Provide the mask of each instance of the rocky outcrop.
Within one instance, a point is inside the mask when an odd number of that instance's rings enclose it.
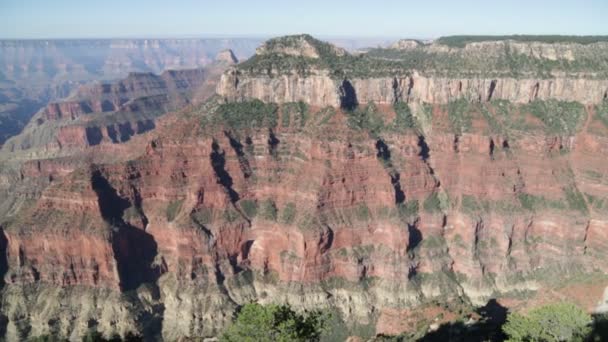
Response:
[[[413,49],[421,47],[422,43],[420,41],[411,39],[402,39],[390,45],[390,49],[402,50],[406,50]]]
[[[230,65],[236,64],[239,62],[233,51],[229,49],[228,49],[220,51],[216,56],[215,59],[216,62],[227,64]]]
[[[330,53],[338,56],[342,56],[346,54],[346,50],[332,45],[327,44],[328,51],[323,51],[319,48],[320,42],[309,35],[296,35],[276,38],[269,40],[256,49],[256,54],[259,55],[285,56],[318,59],[322,57],[324,53]]]

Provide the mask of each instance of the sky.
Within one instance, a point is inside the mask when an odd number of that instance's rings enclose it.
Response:
[[[370,37],[425,38],[459,34],[480,34],[484,35],[513,34],[608,35],[608,0],[400,0],[351,1],[339,0],[214,0],[0,0],[0,38],[92,38],[207,37],[212,36],[265,37],[301,33],[324,37]]]

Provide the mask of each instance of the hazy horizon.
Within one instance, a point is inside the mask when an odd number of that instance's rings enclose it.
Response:
[[[444,0],[430,0],[426,2],[389,0],[369,1],[328,1],[312,0],[305,3],[295,3],[275,0],[251,1],[238,0],[228,3],[186,0],[163,1],[159,0],[122,2],[118,0],[92,1],[57,0],[52,2],[41,0],[4,0],[0,5],[0,39],[63,39],[230,38],[265,38],[306,32],[319,38],[350,39],[385,39],[408,38],[427,39],[455,35],[503,35],[518,34],[541,35],[608,35],[605,18],[608,13],[608,2],[599,0],[561,1],[540,0],[533,2],[518,0],[506,2],[494,2],[490,7],[486,1],[474,0],[456,2]]]

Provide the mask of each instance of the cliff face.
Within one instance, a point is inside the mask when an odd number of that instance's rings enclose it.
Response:
[[[166,116],[154,132],[121,144],[100,144],[95,151],[119,159],[93,159],[95,164],[59,158],[33,159],[23,164],[15,178],[0,173],[0,185],[27,184],[10,193],[10,203],[0,203],[3,212],[0,269],[4,274],[2,329],[11,340],[50,333],[75,339],[93,329],[107,336],[137,332],[148,338],[176,339],[217,336],[239,305],[255,300],[264,303],[289,303],[298,310],[321,308],[334,310],[340,324],[333,330],[369,337],[375,333],[394,334],[413,329],[423,316],[431,320],[456,316],[450,305],[481,306],[492,298],[514,310],[565,297],[593,310],[608,283],[606,272],[608,168],[608,105],[592,89],[580,88],[575,103],[560,101],[558,87],[524,100],[500,78],[490,92],[490,84],[464,83],[453,88],[435,88],[435,84],[454,84],[454,79],[411,74],[392,83],[390,76],[336,83],[329,69],[314,75],[249,77],[238,67],[225,74],[217,90],[231,102],[211,100]],[[252,87],[258,82],[286,85],[290,90]],[[280,45],[282,53],[300,51],[288,41]],[[581,88],[602,80],[579,78]],[[238,89],[233,98],[224,91],[225,86]],[[285,95],[300,86],[297,96]],[[315,50],[321,60],[327,50]],[[259,103],[251,98],[284,104]],[[547,88],[558,79],[546,79]]]
[[[526,43],[511,41],[470,43],[463,47],[452,47],[437,43],[425,45],[415,41],[401,41],[386,49],[375,49],[357,56],[352,56],[340,50],[336,51],[311,37],[302,36],[298,39],[270,41],[258,49],[257,55],[224,75],[218,87],[218,93],[229,100],[255,98],[278,103],[301,101],[320,106],[339,106],[345,86],[352,89],[351,96],[361,103],[373,102],[390,104],[400,100],[431,103],[444,103],[461,98],[473,101],[506,100],[517,103],[551,99],[596,104],[608,98],[608,76],[605,71],[606,55],[608,51],[608,43],[600,42],[586,45],[567,43]]]
[[[444,103],[461,98],[472,101],[505,100],[517,103],[525,103],[535,100],[543,100],[554,99],[564,101],[573,101],[589,104],[597,104],[604,100],[608,90],[608,79],[586,79],[567,77],[557,77],[548,79],[488,78],[465,78],[425,77],[416,72],[409,76],[396,74],[392,77],[380,77],[344,79],[337,80],[332,78],[323,71],[305,76],[294,74],[290,75],[272,76],[258,75],[251,77],[246,74],[241,75],[237,69],[222,76],[217,92],[229,101],[237,101],[249,98],[258,98],[265,101],[281,103],[302,101],[317,106],[341,106],[340,89],[346,81],[353,87],[353,94],[360,103],[373,102],[383,104],[391,104],[400,100],[431,103]]]
[[[140,331],[148,318],[132,323],[128,319],[113,327],[102,313],[124,306],[133,311],[145,306],[152,317],[162,317],[162,329],[155,332],[167,339],[215,335],[229,320],[235,306],[252,300],[290,302],[295,308],[334,308],[350,324],[371,324],[383,333],[397,333],[407,328],[397,317],[434,300],[448,302],[463,298],[479,305],[496,296],[517,306],[521,295],[547,300],[543,293],[550,288],[560,297],[561,288],[553,282],[606,271],[604,262],[608,220],[601,200],[587,204],[589,198],[604,198],[607,189],[603,177],[608,171],[601,161],[608,128],[591,118],[596,134],[584,129],[571,138],[521,131],[509,138],[479,130],[457,136],[452,133],[441,105],[432,107],[433,133],[422,137],[414,131],[382,134],[380,139],[348,128],[345,115],[339,112],[326,121],[327,112],[311,113],[302,130],[296,114],[283,111],[274,130],[212,132],[198,129],[197,120],[177,122],[149,145],[145,156],[131,162],[73,173],[44,191],[37,204],[4,230],[8,243],[7,298],[14,302],[17,288],[27,297],[41,292],[30,288],[34,283],[47,289],[86,289],[88,298],[99,298],[99,293],[137,290],[138,295],[118,302],[98,300],[89,312],[72,305],[68,310],[81,321],[93,321],[96,328],[107,334]],[[71,320],[39,325],[62,310],[40,312],[31,307],[27,321],[35,335],[50,331],[73,331]],[[582,303],[591,307],[602,295],[593,286]],[[17,322],[18,309],[3,308],[9,322]],[[472,126],[483,127],[484,119],[476,116]],[[568,152],[560,152],[556,139],[561,140]],[[608,284],[600,275],[593,283]],[[576,202],[579,191],[583,202]]]
[[[160,97],[164,100],[157,109],[170,108],[180,108],[186,105],[188,97],[198,88],[202,86],[207,78],[207,72],[203,69],[191,69],[187,70],[166,71],[159,75],[148,73],[132,73],[126,79],[113,83],[106,83],[82,86],[73,94],[65,100],[47,105],[42,116],[48,120],[55,120],[66,116],[73,120],[77,117],[86,114],[97,112],[134,111],[138,110],[135,100],[146,97]]]

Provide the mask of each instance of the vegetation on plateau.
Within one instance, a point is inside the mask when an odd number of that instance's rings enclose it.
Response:
[[[203,127],[216,127],[221,126],[225,128],[237,129],[258,128],[268,127],[273,128],[277,126],[278,120],[278,105],[274,103],[265,103],[257,99],[240,102],[233,102],[221,104],[212,114],[203,118],[201,123]]]
[[[374,136],[387,132],[403,132],[409,129],[415,129],[417,126],[417,122],[410,109],[408,104],[403,102],[396,102],[393,106],[396,115],[395,119],[390,122],[386,122],[384,119],[385,115],[379,111],[375,103],[371,102],[364,107],[358,107],[353,110],[347,111],[348,123],[351,128],[359,130],[366,130]]]
[[[503,330],[509,341],[517,342],[524,341],[545,341],[549,342],[570,341],[585,341],[592,332],[592,319],[590,315],[586,313],[578,307],[569,303],[556,303],[536,308],[524,315],[516,313],[510,313],[503,328]]]
[[[595,107],[596,114],[607,129],[608,127],[608,100],[605,100],[600,104]]]
[[[475,35],[473,36],[461,35],[451,36],[441,37],[435,41],[438,43],[452,47],[464,47],[470,43],[492,41],[500,41],[511,40],[519,42],[538,42],[551,44],[560,43],[592,44],[599,42],[608,42],[608,36],[578,36],[556,35],[505,35],[499,36],[485,35]]]
[[[429,49],[426,44],[410,49],[376,48],[362,54],[339,54],[332,45],[318,40],[308,35],[278,37],[267,42],[266,46],[270,49],[276,46],[294,46],[303,40],[316,50],[319,58],[273,53],[258,54],[238,66],[239,70],[251,74],[270,76],[288,74],[308,75],[320,69],[327,70],[334,79],[348,78],[391,77],[398,75],[407,76],[415,70],[425,74],[441,76],[453,76],[467,77],[474,76],[497,77],[501,76],[514,77],[526,76],[548,78],[554,70],[568,72],[587,72],[592,71],[599,76],[605,76],[608,57],[601,48],[595,53],[582,53],[572,60],[562,59],[553,60],[531,56],[511,49],[508,45],[495,53],[472,53],[463,49],[449,52],[445,52]],[[464,47],[466,43],[482,41],[511,39],[524,42],[535,41],[550,43],[574,43],[587,44],[608,41],[608,36],[581,37],[563,36],[457,36],[440,38],[437,43],[454,47]]]
[[[581,103],[552,100],[540,101],[542,100],[535,100],[526,105],[523,106],[522,110],[530,113],[542,121],[549,132],[553,133],[557,133],[573,135],[586,116],[584,107]]]
[[[450,128],[455,134],[459,135],[471,131],[474,120],[484,120],[488,123],[489,132],[509,136],[510,131],[526,131],[541,130],[548,134],[564,136],[574,135],[582,126],[587,116],[584,105],[578,102],[573,102],[553,100],[537,100],[524,104],[517,104],[503,100],[493,100],[486,102],[471,101],[464,98],[460,98],[439,106],[447,112]],[[529,120],[528,115],[539,120]],[[602,109],[598,105],[598,110]]]
[[[555,303],[533,309],[525,314],[510,312],[491,299],[494,304],[483,307],[476,310],[481,317],[475,322],[469,322],[465,319],[460,319],[442,324],[436,329],[429,331],[428,324],[424,325],[417,331],[408,332],[397,336],[380,336],[377,341],[395,342],[418,341],[498,341],[521,342],[562,342],[605,341],[608,337],[608,321],[604,315],[591,316],[576,306],[568,303]]]

